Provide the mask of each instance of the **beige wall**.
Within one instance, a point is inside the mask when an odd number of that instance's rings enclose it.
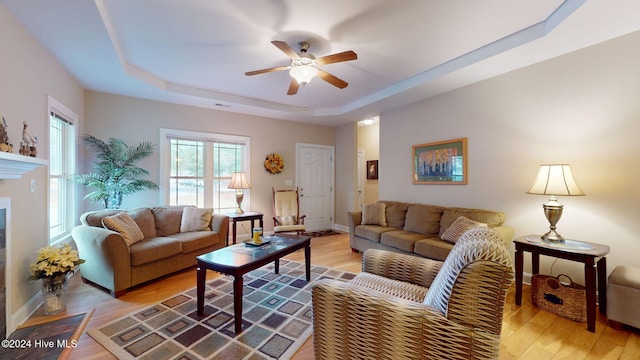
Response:
[[[559,201],[566,206],[558,227],[559,233],[570,238],[606,244],[612,248],[607,262],[609,272],[617,265],[640,265],[637,256],[640,252],[640,187],[640,147],[638,141],[640,130],[640,53],[637,45],[640,41],[640,32],[617,39],[526,68],[393,111],[381,114],[381,165],[380,198],[385,199],[495,209],[504,211],[517,236],[546,232],[548,225],[541,208],[547,197],[525,194],[541,163],[570,163],[577,181],[587,195],[583,197],[560,197]],[[412,185],[410,145],[459,137],[468,137],[468,185]],[[560,259],[553,268],[553,275],[566,272],[584,285],[582,265]],[[548,274],[551,269],[551,259],[542,257],[541,271]],[[527,255],[525,266],[530,266]]]
[[[87,122],[86,133],[105,140],[111,137],[120,138],[130,145],[135,145],[142,141],[150,141],[155,144],[159,144],[159,128],[166,128],[246,136],[251,137],[250,199],[246,198],[243,202],[243,210],[262,211],[265,215],[265,232],[273,229],[272,214],[272,186],[276,189],[294,188],[296,179],[296,143],[304,143],[334,146],[335,141],[334,128],[238,114],[228,112],[171,104],[89,91],[86,94],[86,114]],[[159,192],[145,191],[130,196],[123,201],[123,208],[133,208],[143,206],[153,206],[159,204]],[[279,174],[270,174],[264,169],[263,164],[266,155],[275,152],[283,156],[285,163],[284,171]],[[150,179],[159,183],[159,159],[157,150],[152,156],[143,160],[140,165],[150,171]],[[84,149],[84,171],[89,171],[93,158]],[[98,204],[90,204],[85,200],[82,204],[82,210],[101,208]],[[248,232],[250,234],[250,222],[242,222]],[[294,186],[285,186],[285,180],[292,180]]]
[[[336,176],[335,187],[336,191],[335,202],[335,223],[337,228],[348,231],[347,224],[347,211],[352,211],[357,209],[356,183],[357,179],[356,166],[356,141],[357,131],[355,123],[351,123],[336,128]]]
[[[0,42],[2,49],[0,60],[0,115],[5,117],[8,124],[9,137],[14,146],[14,153],[17,154],[22,132],[22,121],[29,121],[31,133],[38,137],[38,158],[48,158],[48,120],[47,95],[50,95],[76,113],[82,122],[83,114],[83,91],[80,85],[42,46],[33,39],[6,9],[0,5]],[[31,303],[25,306],[38,291],[41,283],[28,281],[30,263],[34,261],[37,250],[48,244],[48,220],[47,189],[48,167],[42,166],[27,173],[20,179],[0,179],[0,197],[11,197],[10,248],[10,272],[6,274],[8,284],[12,289],[9,314],[14,326],[19,325],[29,314],[37,304]],[[31,179],[35,181],[35,192],[29,192]]]
[[[358,150],[363,150],[365,157],[365,165],[366,161],[379,160],[379,126],[379,121],[375,121],[372,125],[359,125],[357,133],[357,143]],[[366,171],[364,174],[364,181],[365,185],[364,190],[364,204],[370,204],[375,203],[379,198],[379,180],[368,180]],[[379,166],[382,164],[379,162]]]

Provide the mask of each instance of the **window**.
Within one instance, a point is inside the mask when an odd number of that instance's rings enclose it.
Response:
[[[249,151],[250,141],[248,137],[209,133],[194,132],[166,129],[161,129],[160,150],[160,157],[162,161],[160,186],[163,203],[171,205],[190,205],[213,208],[215,213],[227,213],[232,212],[236,209],[235,190],[227,189],[233,172],[244,171],[249,179]],[[245,197],[243,203],[248,207],[251,200],[245,190]]]
[[[77,120],[77,116],[50,96],[49,101],[49,202],[49,239],[50,245],[69,236],[74,223],[75,215],[75,187],[70,179],[75,172],[76,151],[75,146],[75,129],[74,124]]]

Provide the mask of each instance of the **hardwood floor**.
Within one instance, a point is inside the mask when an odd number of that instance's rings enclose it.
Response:
[[[505,309],[500,355],[500,359],[577,359],[640,359],[640,331],[633,329],[615,330],[608,326],[606,317],[598,313],[598,318],[595,333],[587,332],[585,323],[573,322],[538,309],[531,305],[529,287],[525,286],[523,293],[523,306],[514,305],[514,286],[509,292]],[[105,291],[81,282],[79,276],[74,276],[70,282],[67,312],[56,316],[61,317],[95,310],[87,329],[99,327],[112,320],[191,288],[195,287],[195,267],[130,290],[123,296],[115,300]],[[312,263],[341,269],[345,271],[360,272],[361,255],[350,252],[347,234],[312,239]],[[85,333],[80,337],[77,348],[71,352],[69,359],[116,359]],[[294,359],[313,359],[313,346],[311,339],[295,354]],[[299,251],[285,258],[304,262],[304,251]],[[29,321],[37,321],[44,315],[40,308]],[[219,275],[208,271],[208,279],[212,279]]]

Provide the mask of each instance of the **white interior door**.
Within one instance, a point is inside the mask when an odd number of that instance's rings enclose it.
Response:
[[[333,221],[334,203],[333,199],[334,177],[334,163],[333,159],[334,151],[334,147],[321,145],[307,144],[296,144],[297,156],[297,183],[299,188],[300,200],[300,213],[306,215],[305,222],[306,231],[314,231],[332,228]]]

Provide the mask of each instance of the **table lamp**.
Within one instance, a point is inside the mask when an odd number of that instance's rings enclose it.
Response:
[[[246,179],[244,172],[235,172],[232,174],[232,178],[228,187],[230,189],[236,189],[236,195],[235,193],[237,205],[236,214],[241,214],[245,212],[241,209],[241,204],[243,200],[243,196],[242,189],[250,189],[250,185]]]
[[[545,215],[550,224],[549,231],[540,237],[543,241],[552,242],[561,242],[565,239],[556,232],[556,225],[562,215],[563,207],[557,200],[556,196],[576,196],[585,195],[573,178],[569,164],[541,164],[536,178],[533,184],[527,192],[529,194],[550,195],[549,200],[543,207]]]

